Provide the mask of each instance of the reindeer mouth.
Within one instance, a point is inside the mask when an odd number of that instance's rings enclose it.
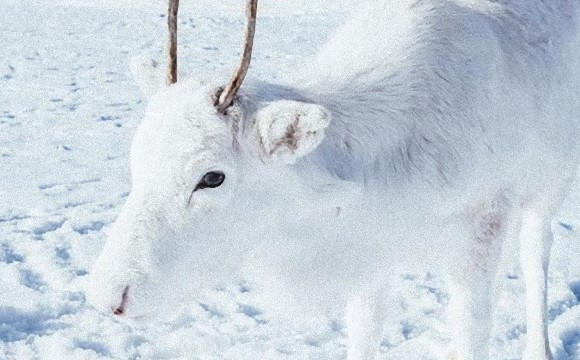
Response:
[[[119,306],[115,309],[116,308],[111,308],[111,309],[115,315],[123,315],[125,311],[125,308],[128,296],[129,286],[126,286],[122,293],[121,302]]]

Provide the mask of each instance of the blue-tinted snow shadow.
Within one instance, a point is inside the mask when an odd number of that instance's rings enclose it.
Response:
[[[557,351],[554,355],[554,360],[576,360],[580,359],[580,330],[574,329],[563,334],[561,338],[562,344],[562,348]]]
[[[22,340],[27,338],[31,335],[46,335],[71,326],[58,319],[55,318],[53,314],[40,310],[36,310],[28,312],[16,308],[11,306],[0,307],[0,340],[3,342],[12,342]]]
[[[83,349],[86,350],[90,350],[94,352],[103,357],[107,357],[111,355],[109,348],[105,345],[101,343],[95,341],[80,339],[74,339],[73,343],[75,348]]]

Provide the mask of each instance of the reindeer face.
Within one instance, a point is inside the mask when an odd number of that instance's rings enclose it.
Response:
[[[322,140],[324,131],[330,120],[327,111],[321,106],[293,101],[282,100],[263,104],[257,99],[239,96],[245,105],[235,98],[249,66],[256,20],[257,0],[247,0],[248,24],[242,62],[229,84],[218,94],[216,84],[201,86],[195,80],[176,83],[177,19],[178,0],[170,0],[168,17],[169,53],[168,82],[173,85],[152,97],[145,119],[135,134],[131,151],[132,191],[117,220],[110,230],[108,240],[92,271],[89,292],[90,301],[101,310],[133,318],[166,313],[185,301],[193,298],[200,287],[214,283],[214,279],[226,280],[241,263],[241,258],[252,244],[249,240],[268,234],[268,225],[277,214],[265,204],[275,202],[268,194],[285,194],[284,187],[293,188],[292,184],[281,184],[281,168],[268,165],[292,163],[315,148]],[[155,94],[161,84],[156,62],[134,57],[131,66],[136,81],[145,95]]]
[[[110,230],[108,242],[94,267],[91,279],[90,297],[95,305],[104,310],[135,316],[148,312],[158,304],[166,304],[165,298],[179,293],[177,285],[166,289],[166,283],[181,284],[180,278],[187,278],[187,267],[178,265],[196,256],[196,241],[206,241],[205,236],[218,236],[220,226],[216,226],[212,231],[204,230],[223,216],[223,210],[231,206],[231,201],[237,185],[238,171],[238,154],[228,122],[230,118],[218,114],[214,108],[212,96],[215,88],[204,87],[195,91],[185,82],[173,86],[152,97],[144,120],[135,133],[131,150],[132,191],[116,222]],[[187,241],[191,234],[195,235],[192,241]]]
[[[248,113],[236,102],[224,116],[214,108],[216,86],[203,86],[196,90],[196,83],[184,81],[163,90],[151,99],[145,119],[135,133],[131,150],[132,190],[117,220],[110,230],[107,243],[92,270],[89,294],[92,303],[103,311],[131,317],[165,314],[187,300],[191,301],[202,286],[215,285],[215,281],[228,281],[242,264],[242,256],[253,243],[247,239],[259,239],[267,230],[268,224],[276,215],[261,198],[265,192],[278,193],[293,185],[280,183],[279,170],[314,149],[320,142],[329,120],[328,112],[318,105],[282,100],[263,106],[254,104],[247,107],[259,110]]]

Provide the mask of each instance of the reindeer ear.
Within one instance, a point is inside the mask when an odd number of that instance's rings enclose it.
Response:
[[[165,86],[162,69],[160,69],[159,64],[154,60],[142,55],[131,57],[130,62],[130,67],[133,77],[141,92],[145,97],[149,98]]]
[[[324,132],[330,123],[330,113],[323,107],[318,105],[294,101],[282,100],[273,103],[258,111],[256,118],[258,137],[265,157],[279,160],[285,163],[293,163],[299,158],[313,151],[322,141],[324,137]]]

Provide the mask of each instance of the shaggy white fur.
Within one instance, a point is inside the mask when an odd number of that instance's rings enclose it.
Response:
[[[248,81],[225,116],[216,113],[212,102],[220,82],[202,85],[194,80],[181,82],[156,94],[134,139],[131,158],[133,189],[92,272],[90,295],[94,304],[106,311],[117,310],[130,318],[164,314],[168,308],[199,295],[201,287],[245,276],[262,285],[265,301],[286,309],[307,303],[314,312],[347,304],[348,359],[372,359],[381,335],[385,279],[395,266],[425,266],[447,260],[452,298],[449,311],[454,341],[450,357],[462,360],[488,360],[488,339],[491,326],[492,284],[504,239],[516,228],[521,240],[521,263],[526,280],[528,313],[526,360],[551,360],[546,323],[546,280],[551,241],[550,219],[565,195],[577,165],[579,73],[577,36],[578,4],[573,0],[479,0],[373,1],[340,29],[307,67],[289,75],[284,85]],[[220,187],[199,187],[205,174],[218,171],[226,175]],[[145,93],[150,93],[155,76],[136,69]]]

